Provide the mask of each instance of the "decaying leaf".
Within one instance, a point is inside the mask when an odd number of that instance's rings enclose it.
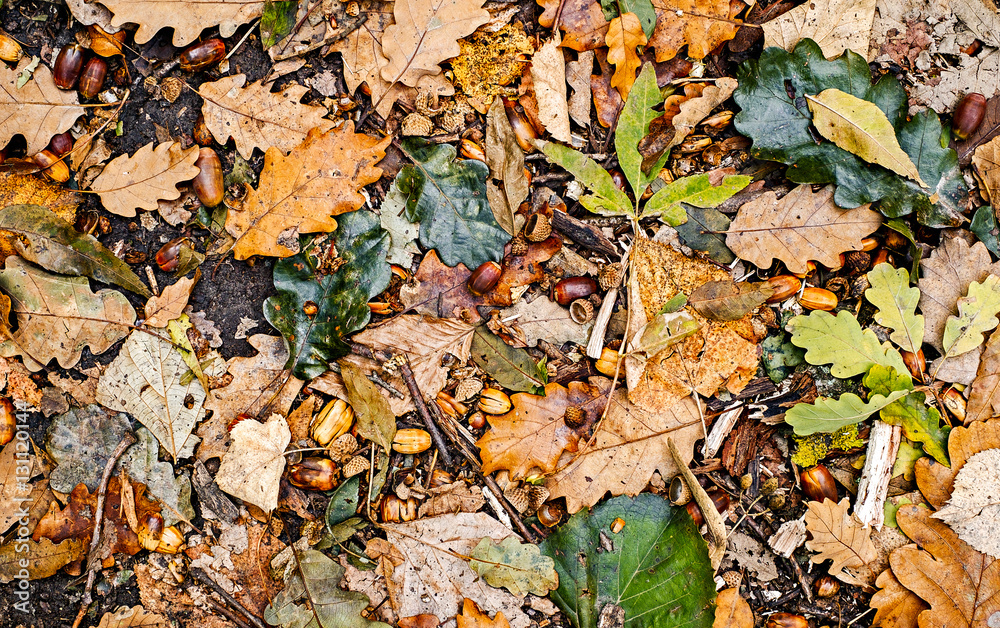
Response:
[[[356,210],[366,201],[360,189],[379,179],[383,172],[374,165],[384,156],[390,137],[378,139],[354,132],[352,121],[326,133],[314,128],[287,157],[278,146],[267,149],[258,187],[250,192],[239,209],[231,209],[226,220],[226,230],[236,239],[232,249],[237,259],[245,259],[254,255],[287,257],[296,253],[288,244],[298,242],[298,234],[334,231],[338,225],[333,216]]]
[[[170,624],[169,620],[158,614],[146,612],[141,606],[130,607],[122,606],[116,610],[107,612],[102,616],[97,628],[169,628]]]
[[[720,321],[728,321],[739,320],[764,303],[775,292],[766,282],[750,283],[736,283],[731,280],[707,282],[692,292],[688,297],[688,303],[701,315],[711,320]]]
[[[55,574],[63,567],[86,556],[87,544],[81,539],[69,538],[57,544],[46,538],[39,541],[12,541],[0,547],[0,584],[5,584],[17,578],[22,569],[27,569],[30,580],[46,578]],[[29,563],[27,567],[22,567],[20,563],[25,560]]]
[[[938,510],[933,516],[948,524],[957,534],[959,538],[977,550],[994,558],[1000,558],[1000,537],[997,533],[997,526],[1000,519],[1000,508],[997,504],[996,496],[1000,488],[1000,449],[993,448],[976,453],[969,458],[958,472],[955,478],[951,497],[946,506]]]
[[[194,165],[199,153],[197,145],[184,150],[179,142],[164,142],[156,146],[151,142],[137,150],[132,157],[123,154],[111,161],[91,184],[90,189],[100,195],[102,203],[111,213],[125,217],[135,217],[136,209],[157,210],[159,200],[173,200],[182,196],[177,184],[193,179],[199,172],[199,168]]]
[[[570,127],[565,76],[566,72],[565,59],[558,39],[544,43],[532,57],[531,72],[540,119],[546,130],[556,139],[566,143],[570,142]]]
[[[975,169],[975,173],[987,194],[987,199],[994,205],[1000,205],[1000,135],[976,148],[972,158],[972,163]]]
[[[501,99],[495,99],[487,114],[487,125],[485,149],[486,162],[490,169],[490,178],[487,182],[487,196],[491,210],[498,224],[511,235],[516,235],[523,223],[523,217],[516,216],[517,209],[529,192],[529,184],[524,172],[524,154],[517,142]]]
[[[45,448],[48,454],[58,464],[49,477],[52,489],[68,494],[77,484],[84,484],[96,492],[104,468],[113,451],[131,428],[130,420],[125,413],[112,413],[95,404],[80,408],[73,408],[54,417],[46,433]]]
[[[334,127],[333,122],[323,118],[328,112],[325,107],[300,104],[300,100],[309,91],[308,87],[292,83],[281,92],[270,94],[270,85],[256,82],[244,88],[246,76],[241,73],[209,83],[203,83],[198,90],[204,101],[202,109],[206,125],[219,143],[224,144],[232,137],[239,153],[245,159],[250,159],[255,147],[265,151],[273,146],[286,153],[305,141],[310,130],[317,129],[317,133],[323,133]]]
[[[567,342],[574,342],[580,345],[586,345],[594,325],[593,320],[582,324],[573,321],[568,310],[543,295],[529,302],[523,299],[519,300],[514,306],[501,310],[499,316],[505,331],[514,331],[519,342],[510,342],[510,338],[503,339],[513,346],[536,346],[539,340],[544,340],[560,347]]]
[[[813,39],[821,48],[825,57],[829,59],[838,56],[848,48],[866,57],[868,52],[876,6],[876,0],[821,0],[800,5],[762,25],[765,47],[777,46],[789,51],[803,38]]]
[[[846,251],[862,250],[861,239],[878,229],[883,219],[867,205],[844,211],[833,202],[834,186],[828,186],[814,194],[810,185],[800,185],[779,200],[774,192],[768,191],[749,203],[744,204],[730,226],[726,240],[727,246],[742,259],[749,261],[761,268],[768,268],[774,259],[780,259],[792,273],[804,273],[808,260],[813,260],[832,268],[840,267],[839,254]]]
[[[653,0],[657,15],[656,27],[648,43],[656,49],[656,58],[658,62],[673,59],[684,45],[688,45],[688,56],[695,59],[702,59],[720,44],[735,37],[741,21],[734,19],[744,6],[742,2],[731,3],[730,0]]]
[[[16,135],[24,135],[27,145],[26,151],[29,156],[44,150],[52,137],[71,128],[77,118],[86,112],[78,103],[77,93],[72,90],[60,90],[54,84],[51,71],[43,64],[35,69],[30,80],[22,87],[18,88],[18,78],[30,62],[31,58],[23,58],[14,70],[5,64],[0,69],[0,142],[6,143]]]
[[[497,543],[487,536],[475,547],[471,555],[470,568],[477,573],[489,584],[494,587],[503,587],[515,595],[524,595],[529,592],[535,595],[544,596],[551,590],[558,587],[558,579],[552,558],[541,554],[537,545],[519,542],[517,538],[510,536]]]
[[[874,583],[877,574],[872,571],[872,565],[877,558],[877,550],[871,539],[871,530],[863,527],[853,515],[848,514],[850,500],[846,498],[838,503],[825,499],[823,503],[811,501],[807,503],[808,511],[805,516],[806,526],[813,538],[806,542],[806,548],[818,553],[810,557],[813,562],[819,564],[828,559],[833,561],[829,569],[829,574],[844,582],[858,586],[869,587]]]
[[[970,389],[965,421],[969,423],[977,421],[984,421],[992,417],[1000,415],[1000,334],[993,332],[987,341],[979,362],[978,371]]]
[[[290,441],[291,435],[286,421],[280,414],[272,414],[265,424],[251,419],[240,421],[230,430],[232,444],[224,456],[215,479],[220,489],[238,498],[255,505],[268,513],[277,508],[280,480],[285,467],[284,452]]]
[[[83,347],[89,347],[92,353],[101,354],[126,335],[129,327],[135,322],[135,311],[121,293],[107,289],[92,293],[87,279],[50,274],[31,265],[17,256],[6,259],[4,270],[0,272],[0,287],[10,298],[7,307],[17,315],[18,330],[12,333],[7,329],[6,339],[0,346],[0,355],[7,357],[22,355],[25,366],[33,371],[39,370],[54,357],[63,368],[72,368],[80,359]]]
[[[173,0],[108,0],[103,3],[114,14],[110,24],[115,30],[127,22],[141,25],[135,35],[136,44],[145,44],[162,28],[173,28],[173,46],[183,47],[197,38],[204,28],[214,24],[235,31],[235,27],[245,23],[260,15],[264,2],[249,0],[228,1],[224,0],[188,0],[181,10]]]
[[[598,0],[568,0],[564,2],[557,0],[537,0],[545,10],[538,19],[539,24],[546,28],[551,28],[559,15],[559,28],[563,31],[562,46],[577,51],[591,50],[603,45],[609,23]]]
[[[640,67],[641,63],[636,49],[648,42],[638,17],[633,13],[624,13],[611,21],[606,36],[606,42],[609,48],[608,57],[608,62],[617,67],[611,81],[611,85],[618,90],[624,100],[628,100],[629,93],[635,80],[636,70]]]

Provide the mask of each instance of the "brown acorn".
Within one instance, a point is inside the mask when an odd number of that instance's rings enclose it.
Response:
[[[222,60],[226,54],[225,44],[221,39],[213,38],[189,46],[181,55],[179,59],[179,64],[182,71],[189,72],[196,72],[206,68]]]
[[[74,143],[73,135],[68,131],[65,132],[54,136],[51,139],[47,149],[57,157],[61,157],[72,150]]]
[[[789,613],[780,612],[771,614],[766,620],[765,628],[808,628],[809,624],[807,619],[802,616]]]
[[[903,350],[900,351],[904,363],[912,376],[919,381],[923,382],[923,374],[926,369],[926,361],[922,349],[914,353]]]
[[[766,303],[770,304],[779,303],[796,294],[801,287],[801,280],[793,275],[778,275],[767,280],[767,283],[774,291],[771,296],[767,298]]]
[[[179,255],[181,247],[187,238],[185,237],[179,237],[171,240],[166,243],[159,249],[155,255],[155,261],[161,270],[165,272],[172,272],[178,267],[180,260]]]
[[[584,299],[597,291],[597,283],[588,277],[569,277],[561,280],[553,287],[551,295],[552,299],[561,305],[566,306],[578,299]]]
[[[53,80],[56,86],[61,89],[68,90],[73,89],[80,75],[85,56],[85,52],[83,48],[77,44],[71,44],[62,48],[56,58],[53,69]]]
[[[289,481],[296,487],[308,490],[325,491],[332,490],[337,484],[338,471],[335,464],[329,458],[313,457],[306,457],[300,463],[289,466]]]
[[[203,114],[199,114],[195,121],[192,133],[193,138],[196,143],[201,146],[210,146],[214,143],[214,138],[211,133],[206,124],[205,119]]]
[[[823,598],[828,598],[837,594],[840,588],[840,582],[836,579],[829,575],[825,574],[817,579],[814,584],[815,590],[818,597]]]
[[[224,198],[225,190],[223,179],[223,174],[221,162],[217,154],[212,148],[202,147],[199,152],[198,158],[194,163],[200,170],[192,182],[192,186],[200,201],[207,207],[214,207],[220,204]]]
[[[82,97],[89,99],[94,98],[102,90],[107,72],[107,63],[100,57],[93,57],[87,61],[80,76],[78,90]]]
[[[829,311],[835,309],[838,303],[838,298],[834,293],[827,289],[809,286],[804,289],[798,301],[804,308],[812,310]]]
[[[47,149],[35,154],[31,159],[41,168],[43,168],[43,174],[50,179],[58,183],[63,183],[69,180],[70,176],[70,171],[64,160],[62,160]]]
[[[836,503],[838,498],[836,482],[832,475],[825,466],[820,464],[803,470],[800,474],[800,478],[803,490],[809,499],[822,503],[825,499],[829,499]]]
[[[467,282],[467,288],[474,296],[482,296],[490,291],[498,284],[503,271],[502,267],[497,262],[491,261],[487,261],[482,264],[472,273]]]
[[[955,110],[952,131],[958,139],[963,140],[978,129],[984,118],[986,110],[986,99],[984,95],[979,93],[969,93],[961,100]]]
[[[505,98],[503,102],[509,122],[514,132],[517,143],[525,153],[529,153],[535,150],[533,142],[539,136],[534,128],[524,115],[516,109],[516,103]]]

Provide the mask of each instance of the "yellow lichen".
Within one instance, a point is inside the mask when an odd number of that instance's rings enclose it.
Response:
[[[488,106],[495,96],[505,93],[503,86],[510,84],[521,75],[524,63],[518,60],[520,54],[531,54],[534,49],[521,24],[516,22],[504,27],[495,33],[487,32],[478,33],[460,41],[461,53],[452,63],[455,81],[467,96],[478,100]]]
[[[843,427],[831,434],[819,433],[803,437],[793,436],[797,448],[791,459],[793,463],[803,468],[814,466],[832,451],[837,450],[844,451],[863,446],[865,442],[858,437],[858,428],[856,424]]]

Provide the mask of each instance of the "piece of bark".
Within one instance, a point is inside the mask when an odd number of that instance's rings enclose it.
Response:
[[[871,526],[880,531],[884,521],[884,507],[889,483],[901,439],[901,426],[892,426],[878,419],[871,429],[865,463],[859,483],[855,509],[855,514],[864,526]]]
[[[584,247],[609,256],[618,257],[620,253],[611,241],[607,239],[599,228],[583,222],[560,211],[552,211],[552,225],[554,229]]]

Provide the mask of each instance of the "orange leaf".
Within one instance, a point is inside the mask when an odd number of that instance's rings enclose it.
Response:
[[[541,26],[548,28],[552,27],[558,14],[559,18],[559,28],[565,32],[561,46],[578,51],[600,48],[605,42],[605,36],[610,22],[605,18],[601,4],[596,0],[537,0],[545,10],[538,19]]]
[[[733,18],[746,6],[738,0],[731,3],[730,0],[653,0],[653,5],[657,13],[657,23],[649,42],[656,50],[656,58],[658,62],[672,59],[684,45],[688,46],[688,56],[694,59],[702,59],[720,44],[734,37],[741,23]]]
[[[510,628],[509,623],[502,612],[498,611],[494,619],[491,620],[487,614],[481,611],[476,603],[472,600],[465,598],[463,604],[463,609],[462,614],[456,616],[457,628]]]
[[[638,47],[646,44],[647,40],[638,17],[633,13],[625,13],[613,19],[610,24],[606,37],[606,43],[609,49],[608,56],[608,62],[617,66],[610,84],[619,91],[623,99],[627,99],[632,86],[636,78],[636,72],[641,64],[637,51]]]
[[[883,626],[891,628],[915,628],[919,625],[917,620],[920,613],[929,608],[927,604],[919,597],[901,585],[890,569],[886,569],[878,577],[875,585],[881,588],[872,598],[870,606],[878,610],[872,621],[872,626]]]
[[[994,448],[1000,448],[1000,420],[992,419],[984,422],[978,421],[966,427],[959,427],[952,430],[949,435],[948,445],[950,468],[938,463],[927,457],[919,459],[914,467],[918,487],[928,502],[936,508],[943,507],[952,494],[955,478],[967,460],[977,453]]]
[[[719,592],[716,602],[716,608],[715,617],[712,628],[754,628],[754,617],[753,612],[748,603],[740,596],[738,588],[729,588]]]

